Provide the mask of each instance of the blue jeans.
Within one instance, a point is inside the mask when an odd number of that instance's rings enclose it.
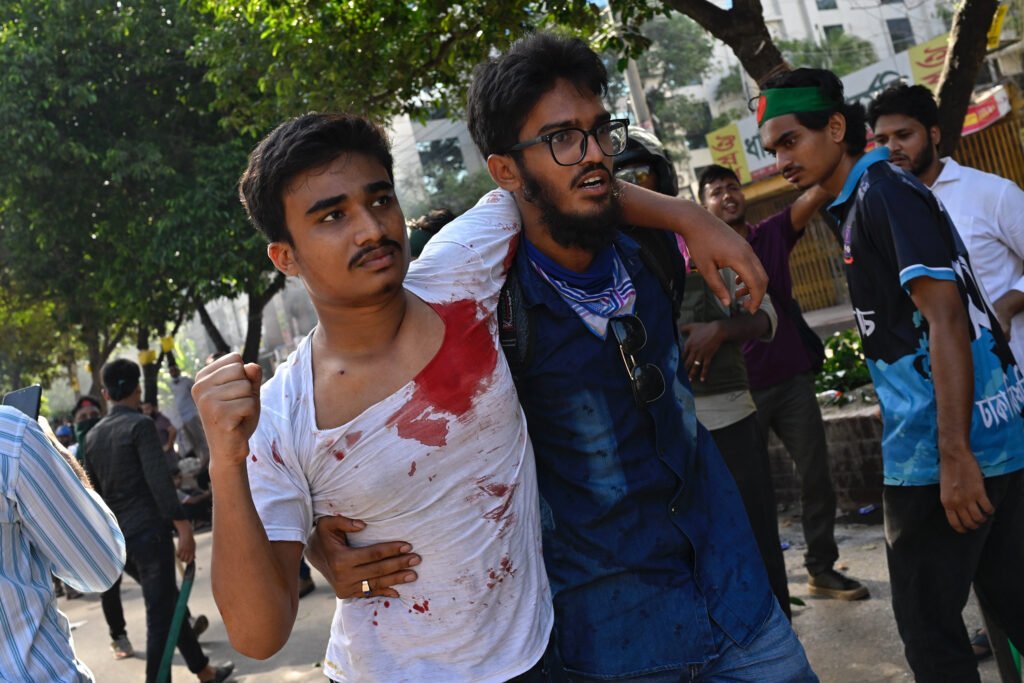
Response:
[[[811,669],[802,646],[781,608],[775,603],[772,613],[753,640],[744,648],[727,639],[719,655],[706,664],[690,666],[686,669],[654,674],[632,679],[637,683],[735,683],[818,683],[818,678]],[[600,679],[585,679],[570,677],[572,683],[597,683]]]

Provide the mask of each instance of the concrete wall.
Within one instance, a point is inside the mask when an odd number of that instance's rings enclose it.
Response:
[[[880,505],[882,494],[882,462],[880,444],[882,432],[882,422],[875,414],[878,405],[851,405],[841,409],[825,409],[825,425],[833,482],[837,495],[838,508],[842,511],[855,510],[868,504]],[[794,466],[780,441],[771,433],[768,444],[777,503],[798,506],[800,498],[799,480],[796,475]]]

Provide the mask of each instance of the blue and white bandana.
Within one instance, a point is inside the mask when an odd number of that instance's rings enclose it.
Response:
[[[614,247],[610,246],[595,256],[593,263],[584,273],[576,273],[562,267],[536,249],[529,241],[525,241],[525,248],[531,265],[540,276],[553,287],[579,317],[589,331],[602,340],[606,338],[608,322],[611,318],[632,314],[635,306],[636,292],[630,277]]]

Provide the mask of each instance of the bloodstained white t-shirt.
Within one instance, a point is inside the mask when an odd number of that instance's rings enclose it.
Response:
[[[504,681],[528,670],[544,655],[553,619],[550,592],[542,560],[538,496],[532,449],[511,375],[498,341],[495,308],[519,230],[514,203],[494,192],[483,199],[468,218],[451,223],[434,238],[407,274],[405,288],[428,303],[446,324],[442,347],[426,367],[401,389],[340,427],[321,430],[315,424],[309,335],[261,390],[262,411],[247,467],[255,504],[271,541],[305,541],[315,518],[339,514],[366,521],[366,529],[348,537],[354,547],[395,540],[406,540],[422,558],[415,583],[397,587],[401,598],[338,599],[323,673],[338,681]]]

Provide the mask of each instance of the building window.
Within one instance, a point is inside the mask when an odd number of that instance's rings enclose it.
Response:
[[[418,143],[416,145],[423,171],[423,180],[425,189],[431,194],[437,193],[448,177],[460,180],[466,176],[466,170],[463,155],[457,137]]]
[[[837,0],[816,0],[817,4],[817,8],[820,10],[826,10],[837,9]]]
[[[823,32],[827,41],[831,41],[837,38],[842,34],[844,30],[842,25],[830,25],[822,27]]]
[[[912,28],[908,18],[887,19],[886,21],[894,52],[897,53],[904,51],[915,44],[915,41]]]

